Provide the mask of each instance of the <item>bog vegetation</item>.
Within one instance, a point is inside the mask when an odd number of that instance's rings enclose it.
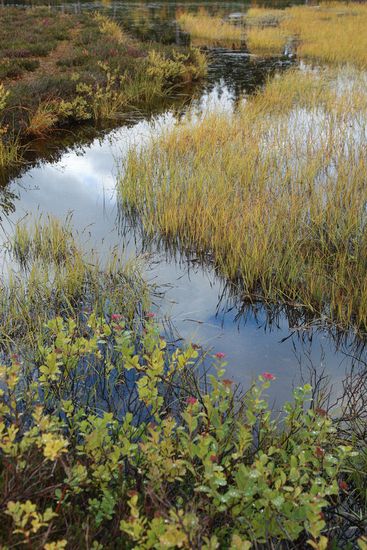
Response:
[[[324,71],[320,73],[291,71],[270,81],[264,89],[245,101],[233,116],[217,113],[209,114],[200,123],[187,121],[144,148],[131,150],[122,172],[119,189],[122,203],[132,215],[140,218],[146,231],[152,235],[157,229],[171,244],[211,257],[216,269],[227,278],[241,285],[244,297],[251,300],[279,301],[307,308],[316,315],[363,331],[367,330],[366,253],[366,191],[367,161],[365,147],[367,103],[365,74],[351,70],[347,73]]]
[[[42,221],[31,219],[16,226],[13,236],[6,245],[7,252],[4,263],[6,270],[0,289],[0,323],[1,331],[0,344],[4,345],[13,341],[32,346],[37,341],[35,336],[53,316],[76,316],[93,309],[100,314],[107,308],[123,309],[125,319],[132,323],[136,315],[141,315],[149,308],[150,292],[141,274],[141,260],[137,259],[123,262],[119,253],[112,253],[103,263],[96,252],[85,253],[71,231],[71,223],[70,218],[63,223],[52,217]]]
[[[229,41],[236,42],[240,41],[243,36],[242,28],[225,21],[222,17],[209,15],[203,8],[196,14],[192,14],[185,12],[179,13],[177,19],[179,23],[185,31],[189,32],[191,37],[195,40],[196,38],[203,39],[205,43],[210,42],[227,42]]]
[[[310,387],[296,389],[293,403],[285,406],[285,415],[281,421],[272,420],[263,394],[269,384],[270,373],[265,373],[246,395],[236,399],[230,381],[212,375],[210,392],[201,391],[197,377],[198,353],[192,348],[168,351],[153,322],[147,321],[138,335],[127,329],[123,314],[114,314],[101,318],[93,314],[82,319],[58,317],[48,322],[39,334],[35,356],[12,356],[1,369],[2,397],[0,430],[2,501],[1,540],[9,547],[23,543],[39,549],[84,548],[251,548],[253,544],[286,541],[303,541],[316,549],[326,549],[328,528],[322,510],[344,500],[340,486],[343,466],[351,449],[345,442],[337,441],[331,420],[312,409],[303,411]]]
[[[367,39],[365,29],[367,25],[367,6],[363,3],[355,3],[328,2],[313,6],[295,6],[283,9],[251,7],[240,21],[233,22],[226,20],[219,16],[213,17],[202,11],[197,14],[179,13],[178,21],[194,38],[208,39],[217,43],[223,40],[236,42],[241,41],[246,44],[251,53],[268,54],[282,54],[286,48],[301,57],[325,63],[339,64],[350,63],[364,69],[367,65]]]
[[[355,548],[366,550],[367,509],[366,376],[353,373],[337,410],[327,410],[309,384],[295,389],[291,400],[278,414],[268,406],[267,390],[279,381],[266,371],[247,388],[241,388],[225,375],[224,353],[205,351],[189,341],[180,347],[170,342],[152,311],[153,288],[143,279],[141,259],[124,260],[117,249],[101,259],[72,229],[72,220],[42,219],[19,222],[3,248],[3,274],[0,291],[0,549],[23,547],[39,550],[166,549],[230,550],[312,548],[316,550]],[[293,7],[285,10],[252,8],[239,26],[201,11],[198,15],[180,13],[179,22],[193,37],[212,42],[245,42],[251,51],[280,54],[288,44],[300,55],[338,66],[290,70],[269,80],[264,88],[239,102],[234,113],[213,112],[199,119],[189,113],[174,127],[144,145],[131,149],[119,175],[118,190],[121,209],[148,234],[213,263],[218,273],[239,287],[243,300],[289,305],[337,327],[367,333],[366,147],[367,103],[365,64],[367,8],[362,4]],[[66,125],[89,120],[98,125],[118,118],[129,109],[148,106],[175,87],[198,79],[206,72],[206,59],[198,50],[145,46],[128,37],[116,22],[99,14],[75,16],[52,13],[44,8],[23,10],[1,9],[0,66],[0,169],[19,162],[25,143]],[[12,41],[15,24],[20,31]]]
[[[3,31],[0,40],[0,78],[3,82],[0,89],[0,169],[17,163],[22,152],[21,145],[35,139],[46,137],[53,130],[73,124],[88,121],[96,124],[111,123],[124,115],[128,109],[148,109],[161,97],[172,92],[173,87],[197,80],[206,73],[206,59],[198,50],[173,48],[156,45],[146,46],[129,37],[116,22],[100,14],[84,14],[80,16],[52,12],[46,8],[21,9],[17,8],[2,8],[0,12],[0,24]]]
[[[70,225],[52,218],[31,225],[18,225],[8,244],[9,267],[2,290],[1,347],[0,460],[1,516],[0,537],[3,549],[25,544],[30,548],[52,550],[67,548],[156,548],[249,549],[260,544],[301,544],[321,550],[343,533],[345,521],[327,510],[342,510],[349,497],[349,477],[362,474],[359,497],[363,503],[363,441],[345,437],[325,410],[311,399],[311,386],[299,387],[279,417],[272,415],[266,400],[266,390],[276,381],[271,373],[263,373],[244,394],[226,375],[223,353],[205,356],[194,344],[179,349],[165,340],[150,308],[150,289],[143,283],[137,264],[117,266],[113,258],[103,266],[82,253]],[[355,537],[363,549],[362,530],[355,528]]]

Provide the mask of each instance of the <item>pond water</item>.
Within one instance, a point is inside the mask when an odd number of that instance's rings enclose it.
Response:
[[[179,337],[226,354],[228,375],[245,386],[258,374],[268,370],[278,378],[271,388],[271,399],[278,404],[289,398],[292,387],[302,382],[315,381],[319,375],[329,377],[334,389],[334,396],[339,393],[345,375],[353,369],[364,368],[366,356],[364,344],[353,339],[352,335],[341,335],[321,325],[310,327],[297,311],[266,308],[259,305],[246,307],[232,289],[216,275],[212,268],[173,253],[157,243],[151,243],[148,249],[140,237],[139,228],[129,226],[127,220],[121,219],[115,191],[116,175],[129,146],[142,143],[179,121],[184,115],[188,98],[184,97],[155,114],[129,121],[122,127],[68,148],[61,154],[51,156],[53,160],[39,162],[11,182],[6,189],[16,209],[3,220],[5,232],[10,231],[17,220],[29,215],[46,217],[49,213],[63,219],[71,212],[74,227],[87,247],[96,248],[103,257],[114,246],[126,256],[147,253],[146,277],[164,291],[164,296],[155,305],[160,319],[171,321]],[[210,62],[208,76],[202,86],[194,91],[193,107],[198,117],[214,107],[231,112],[246,94],[252,93],[274,71],[284,70],[294,62],[285,58],[260,59],[238,50],[215,49],[210,52]],[[124,26],[139,37],[178,43],[186,42],[188,37],[180,33],[174,22],[174,14],[179,6],[195,10],[204,5],[211,10],[229,15],[244,11],[243,3],[172,3],[77,2],[59,5],[64,10],[102,9],[119,18]]]

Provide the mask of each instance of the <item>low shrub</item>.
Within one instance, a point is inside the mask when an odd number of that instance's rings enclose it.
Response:
[[[174,50],[171,58],[167,58],[157,51],[153,50],[148,53],[148,63],[147,74],[151,77],[161,82],[161,86],[163,87],[170,83],[184,82],[197,80],[206,74],[206,60],[204,55],[197,49],[192,49],[186,54]]]
[[[48,55],[54,48],[56,44],[54,42],[50,42],[48,43],[44,43],[40,44],[38,43],[29,45],[29,50],[32,56],[39,57],[43,57]]]
[[[85,98],[79,95],[69,101],[63,100],[49,100],[40,103],[36,111],[30,114],[30,116],[27,127],[27,134],[36,137],[44,137],[58,125],[71,121],[78,122],[88,120],[92,118],[91,107]]]
[[[222,353],[213,357],[213,373],[204,383],[199,376],[202,360],[194,348],[170,349],[159,334],[158,326],[149,313],[140,333],[129,331],[122,312],[102,318],[95,316],[50,320],[39,334],[35,355],[9,355],[1,368],[0,474],[2,495],[0,538],[8,546],[25,543],[34,548],[155,548],[250,549],[252,545],[307,544],[318,550],[327,548],[329,534],[323,510],[339,501],[338,478],[350,448],[339,444],[330,418],[308,407],[311,387],[295,389],[293,403],[286,404],[281,417],[273,418],[264,395],[273,377],[267,372],[242,396],[224,376]]]
[[[174,86],[195,81],[206,73],[205,56],[198,51],[153,45],[146,46],[134,40],[125,33],[117,22],[101,14],[66,15],[43,8],[26,10],[9,8],[2,8],[0,15],[0,26],[7,30],[0,38],[0,78],[6,78],[9,95],[6,109],[2,114],[2,125],[9,128],[8,134],[17,135],[26,145],[30,138],[48,136],[54,129],[86,121],[111,126],[111,121],[117,122],[129,109],[150,110],[155,102],[168,95]],[[15,40],[16,29],[21,28]],[[29,74],[37,69],[35,75]]]

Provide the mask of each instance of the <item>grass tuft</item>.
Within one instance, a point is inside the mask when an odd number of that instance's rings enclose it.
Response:
[[[95,309],[100,315],[110,311],[118,311],[123,308],[125,317],[131,324],[150,308],[150,291],[141,274],[141,260],[135,259],[124,261],[116,252],[112,252],[103,263],[94,252],[84,253],[73,232],[70,218],[63,223],[51,216],[47,220],[29,220],[29,223],[22,222],[17,225],[14,232],[7,245],[9,263],[4,263],[7,267],[0,290],[0,308],[1,346],[11,341],[20,341],[25,345],[34,343],[34,336],[52,316],[80,315],[84,311]]]
[[[193,39],[204,39],[216,43],[231,41],[240,42],[243,38],[243,29],[241,26],[237,26],[224,20],[218,16],[211,16],[204,10],[200,10],[198,14],[191,14],[187,12],[179,13],[177,20],[184,31],[189,33]]]

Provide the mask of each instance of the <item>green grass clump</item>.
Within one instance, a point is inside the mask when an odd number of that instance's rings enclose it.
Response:
[[[70,220],[63,224],[55,218],[49,218],[46,222],[32,220],[29,224],[22,223],[17,225],[13,235],[7,244],[8,256],[7,260],[9,267],[6,271],[0,289],[0,319],[1,335],[0,344],[5,345],[11,341],[20,341],[24,344],[34,344],[34,336],[47,321],[54,316],[78,315],[93,308],[99,313],[124,308],[125,319],[133,323],[149,308],[150,298],[150,291],[141,274],[141,264],[137,258],[125,262],[113,251],[103,264],[96,253],[84,253],[73,235]]]
[[[367,330],[367,275],[365,259],[367,253],[366,224],[366,190],[367,162],[364,143],[367,130],[367,99],[364,75],[357,72],[315,74],[292,71],[274,79],[230,117],[219,113],[207,115],[201,122],[180,125],[145,147],[131,151],[123,168],[119,188],[122,206],[129,212],[140,219],[146,233],[163,235],[171,245],[194,251],[206,258],[210,257],[221,275],[240,285],[246,299],[286,303],[306,308],[313,314],[344,326],[353,326],[363,331]]]

